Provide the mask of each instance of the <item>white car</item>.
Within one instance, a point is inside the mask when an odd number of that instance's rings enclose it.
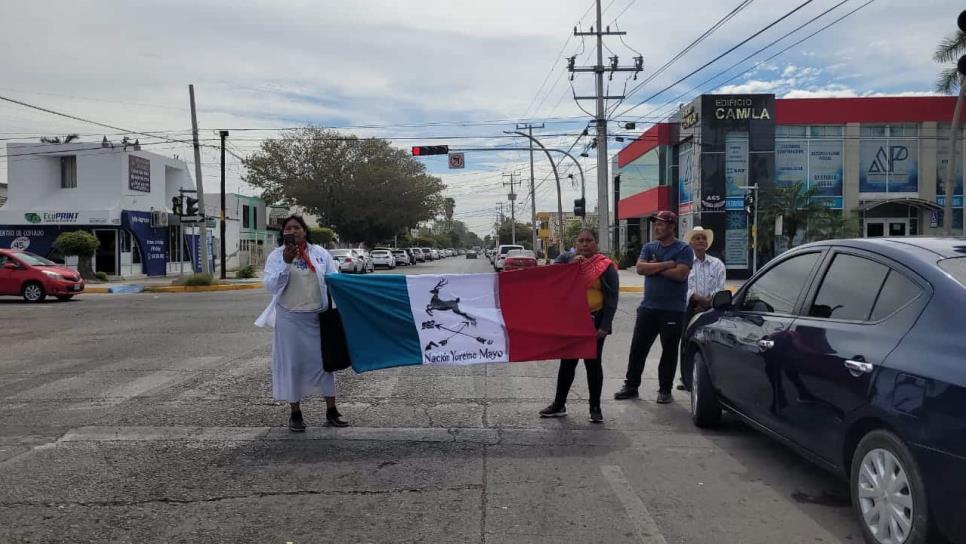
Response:
[[[494,263],[494,268],[498,271],[502,270],[508,252],[512,250],[521,250],[526,248],[520,245],[511,245],[507,244],[505,245],[500,245],[495,252]]]
[[[357,250],[351,249],[333,249],[329,251],[333,258],[337,260],[339,264],[339,271],[345,273],[366,273],[368,270],[367,264],[363,256]]]
[[[412,264],[410,260],[409,254],[406,250],[400,249],[393,249],[391,252],[395,260],[397,266],[408,266]]]
[[[382,267],[389,269],[394,269],[396,266],[396,262],[394,257],[390,250],[384,249],[375,249],[370,254],[373,268]]]
[[[438,260],[442,257],[441,256],[440,252],[436,249],[430,249],[430,253],[433,260]]]

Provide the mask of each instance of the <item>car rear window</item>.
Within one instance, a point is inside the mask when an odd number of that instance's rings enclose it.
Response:
[[[962,286],[966,287],[966,257],[957,257],[942,260],[937,264],[940,268],[959,282]]]
[[[390,252],[381,250],[377,250],[372,252],[371,251],[371,255],[376,256],[388,256]]]
[[[525,249],[521,246],[504,246],[501,250],[501,254],[505,254],[513,250],[518,250]]]

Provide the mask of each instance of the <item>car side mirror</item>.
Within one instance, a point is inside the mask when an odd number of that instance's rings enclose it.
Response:
[[[717,310],[726,310],[731,308],[733,304],[733,295],[731,291],[727,290],[723,290],[714,294],[712,300],[712,307]]]

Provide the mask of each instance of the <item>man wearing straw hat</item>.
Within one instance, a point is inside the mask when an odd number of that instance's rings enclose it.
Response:
[[[713,295],[725,287],[726,267],[721,260],[706,253],[714,241],[714,231],[696,225],[684,235],[684,241],[690,245],[694,254],[694,259],[688,279],[688,287],[687,296],[688,304],[684,321],[684,328],[685,332],[693,316],[710,308]],[[691,362],[684,352],[683,345],[684,334],[682,332],[681,366],[681,385],[678,386],[678,390],[690,391],[692,374]]]

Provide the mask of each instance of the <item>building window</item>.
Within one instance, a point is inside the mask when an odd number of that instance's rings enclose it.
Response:
[[[242,210],[242,226],[246,229],[250,228],[250,222],[249,211],[250,207],[247,205],[243,205]]]
[[[862,125],[860,131],[861,136],[866,137],[883,137],[887,136],[887,125]]]
[[[844,131],[843,125],[815,125],[809,127],[809,134],[810,138],[842,138]]]
[[[251,207],[252,215],[252,228],[257,230],[258,228],[258,223],[257,210],[258,208],[254,206]]]
[[[775,128],[777,138],[790,137],[797,137],[804,138],[806,135],[806,126],[802,125],[777,125]]]
[[[659,150],[655,148],[630,162],[620,169],[621,179],[621,194],[622,198],[654,188],[661,184]]]
[[[903,125],[891,125],[889,128],[889,137],[911,137],[913,138],[918,136],[918,124],[905,124]]]
[[[77,175],[76,156],[66,156],[60,157],[61,177],[61,187],[66,189],[69,188],[77,188]]]

